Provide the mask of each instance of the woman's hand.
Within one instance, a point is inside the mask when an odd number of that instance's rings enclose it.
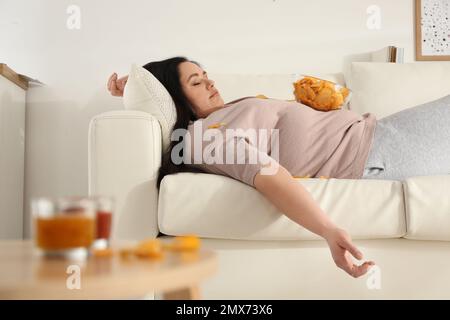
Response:
[[[129,76],[125,76],[118,79],[116,73],[113,73],[110,77],[107,84],[108,88],[108,89],[113,96],[123,96],[124,89]]]
[[[357,278],[367,273],[367,272],[371,266],[376,264],[372,261],[367,261],[360,265],[359,266],[353,263],[352,259],[350,254],[354,256],[357,260],[361,260],[363,258],[363,254],[352,244],[351,238],[345,230],[337,228],[334,228],[327,231],[324,236],[328,244],[334,261],[337,266],[342,269],[355,278]]]

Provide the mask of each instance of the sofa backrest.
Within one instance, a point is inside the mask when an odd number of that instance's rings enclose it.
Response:
[[[232,74],[210,73],[209,78],[215,81],[215,84],[225,102],[226,103],[241,97],[259,95],[257,94],[262,94],[268,97],[284,100],[289,100],[294,99],[293,89],[293,83],[301,74]],[[331,81],[344,86],[344,76],[341,72],[336,74],[310,74],[310,75]]]

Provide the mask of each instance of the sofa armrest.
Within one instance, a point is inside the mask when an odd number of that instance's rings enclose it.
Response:
[[[88,139],[88,185],[89,195],[109,195],[114,197],[115,203],[112,232],[112,239],[127,239],[138,240],[158,236],[157,209],[158,191],[156,187],[157,176],[161,161],[161,131],[159,123],[156,118],[146,112],[121,110],[102,113],[96,116],[90,121]]]

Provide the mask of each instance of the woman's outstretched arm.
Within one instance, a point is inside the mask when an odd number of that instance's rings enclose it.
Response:
[[[356,278],[365,274],[375,262],[368,261],[359,266],[353,263],[350,254],[360,261],[363,257],[362,253],[353,245],[350,237],[346,231],[337,227],[322,210],[307,190],[302,185],[298,183],[286,169],[280,165],[276,174],[270,175],[257,174],[254,179],[254,184],[257,190],[259,191],[290,219],[322,237],[327,241],[333,258],[337,266]]]

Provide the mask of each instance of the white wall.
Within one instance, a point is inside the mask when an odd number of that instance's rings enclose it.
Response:
[[[90,118],[100,112],[123,108],[120,99],[108,95],[105,84],[111,72],[126,73],[131,62],[142,64],[176,55],[184,55],[200,62],[210,73],[277,73],[340,72],[346,61],[364,59],[366,53],[390,45],[405,47],[405,61],[413,61],[413,0],[313,0],[134,0],[130,1],[92,0],[0,0],[0,62],[6,63],[16,71],[37,78],[46,83],[46,87],[33,87],[28,91],[26,147],[26,182],[25,205],[28,209],[30,196],[87,194],[87,132]],[[81,30],[70,30],[66,27],[67,7],[73,3],[81,8]],[[369,30],[366,25],[368,15],[365,10],[371,5],[378,5],[381,10],[381,30]],[[27,221],[24,234],[29,234]]]

